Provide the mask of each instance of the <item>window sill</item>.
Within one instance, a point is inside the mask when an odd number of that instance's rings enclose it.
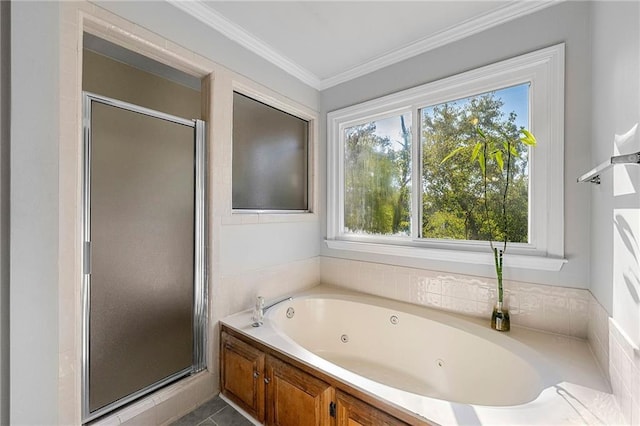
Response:
[[[494,260],[492,255],[489,251],[485,252],[464,250],[456,250],[433,248],[361,242],[328,239],[324,241],[330,249],[353,251],[364,253],[406,257],[481,265],[494,265]],[[567,263],[567,259],[537,255],[508,254],[504,258],[504,268],[516,268],[556,272],[561,270],[562,266]]]
[[[308,222],[317,221],[319,216],[313,212],[280,213],[264,212],[247,212],[233,211],[231,214],[223,217],[221,223],[225,225],[256,224],[281,223]]]

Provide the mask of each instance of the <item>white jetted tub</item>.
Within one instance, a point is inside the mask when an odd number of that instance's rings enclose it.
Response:
[[[522,404],[534,400],[543,389],[543,378],[553,375],[536,353],[521,343],[506,338],[487,328],[452,317],[429,318],[360,301],[317,296],[300,298],[276,306],[268,315],[274,326],[299,345],[324,359],[353,372],[394,388],[424,396],[468,404],[503,406]]]
[[[500,333],[490,329],[488,322],[409,304],[361,294],[327,286],[319,286],[276,305],[266,312],[264,326],[251,328],[251,310],[225,318],[222,323],[358,389],[382,399],[399,408],[431,422],[446,424],[608,424],[619,422],[619,416],[608,385],[601,375],[585,341],[513,327],[510,333]]]

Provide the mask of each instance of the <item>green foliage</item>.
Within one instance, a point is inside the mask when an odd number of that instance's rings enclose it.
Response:
[[[491,93],[471,98],[466,102],[441,104],[423,111],[422,129],[423,179],[423,237],[477,240],[490,240],[528,242],[528,188],[527,159],[528,145],[535,145],[535,139],[529,132],[518,129],[515,124],[515,114],[504,115],[500,110],[504,103]],[[448,225],[445,233],[441,224],[442,212],[447,212],[450,223],[464,223],[464,227]],[[513,213],[505,219],[503,205]],[[509,188],[505,199],[505,186]]]
[[[503,303],[503,257],[508,241],[527,242],[528,181],[525,155],[529,148],[536,145],[536,138],[526,129],[516,129],[513,112],[505,122],[496,112],[503,105],[490,94],[471,100],[469,110],[463,108],[460,112],[461,120],[467,119],[473,127],[473,135],[462,141],[443,158],[441,165],[451,163],[463,153],[470,152],[468,161],[456,162],[457,166],[474,166],[470,172],[474,171],[480,175],[481,191],[478,196],[482,204],[481,212],[476,217],[478,227],[489,242],[493,254],[497,280],[498,302]],[[493,240],[503,241],[502,248],[494,247]],[[483,104],[483,108],[474,111],[475,106]],[[463,121],[459,121],[459,126],[464,126]]]
[[[470,98],[465,102],[446,103],[422,110],[421,130],[422,176],[422,222],[421,237],[428,238],[474,240],[491,240],[528,242],[528,191],[527,158],[528,146],[535,145],[535,137],[525,130],[516,128],[514,113],[505,116],[501,111],[502,100],[490,94]],[[354,126],[345,130],[345,182],[344,217],[345,227],[348,232],[389,235],[409,235],[411,224],[411,131],[400,116],[401,133],[395,141],[376,133],[375,123]],[[503,195],[509,169],[509,189],[506,199]],[[503,202],[509,214],[505,221],[502,206]]]
[[[463,217],[456,212],[446,211],[436,211],[430,216],[429,221],[425,223],[423,227],[431,238],[440,238],[445,239],[450,238],[451,235],[465,235],[466,229],[466,217]]]
[[[409,130],[403,126],[402,147],[399,151],[392,149],[390,140],[375,134],[376,127],[373,123],[347,128],[345,136],[345,201],[344,212],[345,228],[351,232],[391,235],[408,234],[410,229],[410,147]]]

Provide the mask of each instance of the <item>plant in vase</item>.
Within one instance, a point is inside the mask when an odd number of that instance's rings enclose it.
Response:
[[[475,132],[475,143],[463,145],[453,150],[443,159],[442,163],[463,152],[470,151],[470,161],[478,166],[481,176],[481,188],[482,216],[483,226],[488,237],[489,245],[493,255],[497,279],[497,302],[493,310],[491,321],[492,328],[499,331],[509,331],[510,327],[509,311],[504,304],[503,277],[503,260],[510,234],[510,225],[509,196],[516,162],[526,150],[521,148],[533,147],[537,144],[534,135],[524,128],[520,129],[516,138],[495,127],[485,131],[475,117],[472,121]],[[491,203],[495,204],[492,209]]]

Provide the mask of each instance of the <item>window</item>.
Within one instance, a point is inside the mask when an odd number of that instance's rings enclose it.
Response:
[[[419,109],[420,128],[422,204],[419,237],[426,238],[487,241],[493,234],[495,239],[504,240],[501,229],[490,225],[501,221],[501,204],[505,183],[504,174],[494,166],[487,169],[488,183],[485,187],[482,174],[476,162],[468,161],[478,140],[477,128],[480,124],[484,132],[497,140],[503,140],[506,134],[510,140],[518,140],[520,128],[529,129],[529,116],[528,112],[530,82]],[[528,159],[530,154],[526,145],[516,145],[513,152],[508,152],[510,159],[508,166],[511,173],[507,204],[509,212],[508,240],[512,242],[529,243],[529,198]],[[485,212],[483,201],[485,188],[489,201]],[[446,157],[456,149],[461,149],[460,154]]]
[[[411,169],[411,137],[410,132],[411,114],[403,114],[345,128],[343,132],[344,146],[344,233],[352,234],[410,235],[411,205],[410,201]]]
[[[303,212],[309,210],[308,201],[308,156],[309,122],[296,116],[270,106],[238,92],[234,92],[233,103],[232,204],[234,210],[259,211]]]
[[[509,155],[509,165],[513,173],[507,202],[510,208],[509,235],[509,266],[558,271],[563,263],[563,137],[564,45],[558,45],[328,114],[328,228],[327,243],[330,248],[492,265],[493,260],[486,247],[490,234],[496,239],[503,237],[486,227],[479,215],[487,214],[492,220],[501,213],[493,208],[481,212],[481,197],[485,189],[481,174],[469,160],[476,139],[478,122],[489,135],[518,135],[520,128],[530,129],[536,136],[539,145],[532,151],[525,147]],[[489,200],[500,197],[498,175],[489,173],[486,189]],[[456,148],[462,149],[460,155],[446,156]]]

